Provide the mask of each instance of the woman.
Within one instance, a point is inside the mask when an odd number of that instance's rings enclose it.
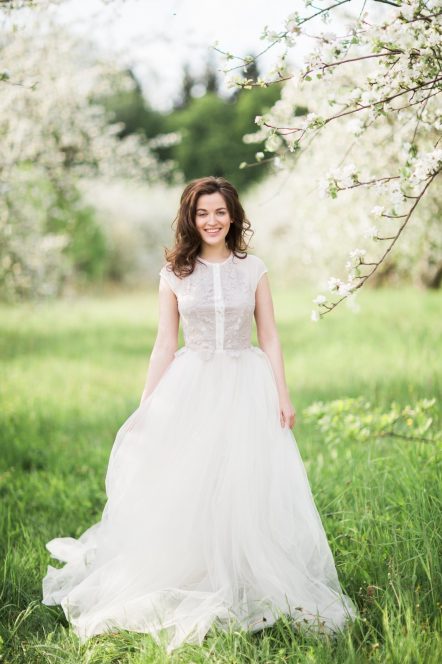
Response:
[[[49,566],[43,582],[43,604],[60,604],[82,642],[95,634],[121,629],[150,633],[158,643],[164,641],[169,653],[183,642],[201,643],[212,623],[225,628],[234,623],[252,631],[271,625],[282,613],[290,616],[294,624],[329,633],[339,630],[357,613],[353,602],[342,594],[334,563],[291,428],[296,420],[285,378],[282,353],[275,322],[266,265],[259,257],[246,253],[245,233],[251,228],[234,187],[224,178],[206,177],[189,182],[181,196],[174,247],[160,271],[158,332],[150,358],[146,383],[139,407],[119,429],[111,452],[106,478],[107,501],[100,521],[87,529],[78,540],[69,537],[55,538],[45,545],[54,557],[67,563],[60,569]],[[259,347],[250,344],[253,315],[256,320]],[[186,344],[177,350],[179,319]]]

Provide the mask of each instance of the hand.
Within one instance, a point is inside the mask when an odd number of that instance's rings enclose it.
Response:
[[[280,413],[280,422],[282,427],[286,425],[291,429],[294,425],[296,417],[296,412],[290,400],[290,398],[288,395],[283,397],[279,399]]]

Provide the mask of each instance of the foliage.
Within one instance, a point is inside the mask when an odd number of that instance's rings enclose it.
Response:
[[[103,226],[97,222],[95,208],[91,205],[86,203],[77,186],[73,185],[64,191],[57,190],[52,192],[50,204],[46,209],[45,229],[55,237],[66,236],[70,239],[64,251],[72,267],[74,281],[82,280],[93,281],[104,277],[108,270],[109,250]]]
[[[10,222],[0,227],[2,232],[0,274],[0,286],[3,298],[12,301],[24,298],[52,297],[62,291],[65,284],[82,276],[87,279],[97,279],[105,273],[107,261],[107,248],[104,233],[96,221],[94,209],[84,203],[74,183],[65,181],[62,189],[60,180],[50,180],[44,172],[32,166],[23,166],[14,170],[14,182],[7,188],[2,201],[3,210]]]
[[[147,138],[153,138],[160,134],[164,131],[164,123],[163,114],[152,109],[144,96],[140,85],[135,75],[132,70],[129,69],[124,72],[125,75],[122,81],[122,88],[113,89],[111,93],[99,100],[108,111],[113,123],[119,124],[121,128],[118,133],[119,138],[123,138],[131,134],[142,133]],[[127,81],[127,77],[132,83],[131,87],[128,90]]]
[[[172,147],[170,154],[183,172],[186,180],[201,177],[207,174],[226,177],[241,191],[265,176],[268,169],[261,169],[262,173],[249,173],[238,169],[239,161],[252,157],[257,148],[241,142],[242,136],[253,127],[254,108],[262,107],[263,104],[271,105],[275,98],[275,90],[255,92],[252,99],[247,99],[242,95],[234,101],[226,100],[213,93],[207,93],[204,97],[193,99],[185,109],[169,114],[166,124],[167,131],[180,131],[182,139],[177,145]]]
[[[303,411],[303,416],[306,422],[314,424],[321,432],[324,442],[329,445],[344,445],[348,442],[363,443],[373,440],[388,437],[397,437],[405,440],[414,441],[423,440],[432,441],[442,440],[442,431],[430,431],[434,422],[430,410],[435,410],[436,398],[418,400],[415,404],[402,406],[395,402],[391,403],[389,412],[383,412],[381,408],[362,397],[355,398],[339,399],[328,402],[315,402]]]
[[[239,189],[243,191],[263,179],[270,167],[260,169],[238,170],[241,160],[253,158],[256,150],[242,137],[254,127],[252,119],[263,106],[270,108],[277,99],[277,89],[255,90],[249,95],[240,90],[235,91],[230,98],[223,97],[219,90],[216,70],[209,59],[206,70],[201,76],[195,77],[184,67],[181,95],[176,99],[170,112],[162,114],[150,108],[133,73],[127,72],[134,82],[133,90],[116,91],[108,98],[102,99],[105,106],[112,112],[114,121],[121,122],[123,127],[118,135],[125,136],[134,133],[141,133],[147,138],[149,147],[160,161],[173,159],[176,167],[165,180],[170,183],[174,176],[189,180],[209,173],[226,177],[234,182]],[[297,114],[305,113],[307,108],[299,107]],[[194,94],[195,90],[204,90],[204,94]],[[224,131],[228,124],[229,132]]]

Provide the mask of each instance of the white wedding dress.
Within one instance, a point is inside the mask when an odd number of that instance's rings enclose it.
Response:
[[[58,537],[45,544],[51,555],[66,564],[57,568],[49,565],[43,584],[43,604],[60,604],[82,643],[93,635],[120,629],[149,633],[170,652],[184,642],[201,643],[213,622],[225,629],[233,622],[252,632],[272,624],[282,612],[292,618],[294,624],[330,633],[341,629],[358,614],[353,601],[342,593],[335,566],[292,430],[280,425],[278,393],[270,360],[263,350],[250,344],[257,282],[267,269],[261,258],[249,254],[244,259],[231,254],[226,261],[215,263],[200,259],[191,275],[181,279],[163,266],[160,273],[176,294],[185,341],[148,398],[131,414],[118,431],[111,452],[105,481],[107,501],[100,521],[86,530],[79,538]]]

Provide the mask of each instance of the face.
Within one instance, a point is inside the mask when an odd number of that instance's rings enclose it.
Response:
[[[218,192],[201,195],[197,202],[195,223],[202,240],[203,245],[214,247],[217,246],[225,247],[225,238],[229,231],[230,225],[232,222],[223,196]]]

